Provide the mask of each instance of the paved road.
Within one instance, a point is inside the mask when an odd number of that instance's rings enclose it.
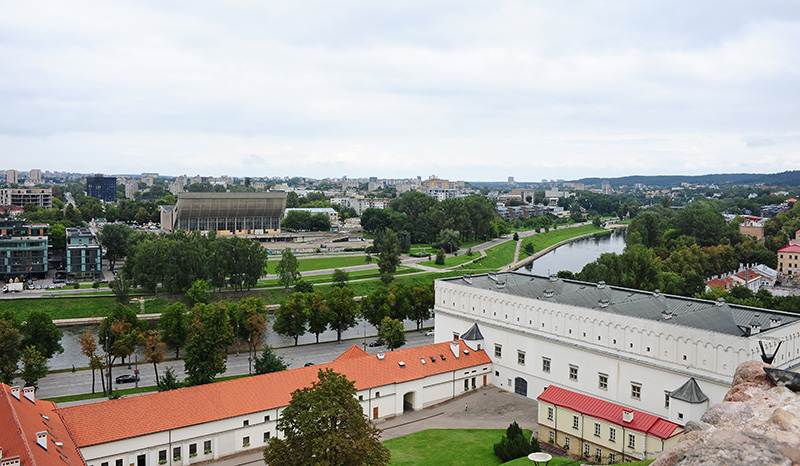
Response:
[[[354,344],[363,347],[364,338],[348,340],[341,343],[331,342],[276,349],[276,353],[284,358],[291,368],[301,367],[308,362],[318,364],[331,361]],[[90,370],[80,370],[74,373],[69,371],[50,374],[40,381],[36,396],[40,398],[47,398],[86,393],[91,393],[92,383],[92,375]],[[233,353],[228,356],[226,376],[247,374],[249,367],[247,348],[242,344],[240,355]],[[138,386],[155,386],[155,372],[152,364],[140,363],[139,367],[141,379]],[[434,339],[419,332],[413,331],[407,333],[407,342],[405,347],[415,347],[433,343]],[[163,374],[167,367],[173,367],[181,381],[185,378],[183,360],[171,360],[158,365],[159,374]],[[126,366],[114,366],[112,372],[113,379],[122,374],[133,374],[134,367],[128,370]],[[385,347],[365,348],[370,355],[385,351]],[[102,392],[100,377],[96,372],[96,392]],[[115,385],[115,387],[132,388],[134,384]],[[17,384],[24,384],[18,378]],[[368,337],[367,342],[373,339]]]

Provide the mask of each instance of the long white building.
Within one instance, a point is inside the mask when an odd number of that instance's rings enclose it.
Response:
[[[791,368],[800,364],[800,321],[795,314],[660,294],[589,283],[510,272],[436,280],[435,288],[435,324],[437,341],[460,337],[472,347],[485,349],[493,360],[495,384],[534,399],[550,384],[660,416],[681,425],[700,416],[710,404],[720,402],[729,388],[736,367],[745,360],[760,359],[760,340],[769,355],[782,342],[773,365],[780,368]]]

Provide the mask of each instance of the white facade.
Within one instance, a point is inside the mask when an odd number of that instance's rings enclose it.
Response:
[[[509,272],[492,277],[482,276],[437,280],[435,288],[436,341],[463,334],[476,322],[484,338],[482,344],[494,362],[496,384],[535,399],[550,384],[624,405],[684,424],[691,419],[688,413],[671,413],[668,393],[677,389],[693,376],[712,404],[722,401],[731,384],[735,368],[744,361],[759,358],[758,340],[762,340],[768,352],[773,351],[778,341],[784,341],[774,365],[786,369],[800,363],[800,322],[796,317],[771,311],[729,306],[721,304],[635,291],[575,282],[562,288],[556,280]],[[674,323],[696,317],[700,311],[743,314],[746,320],[749,313],[762,320],[769,318],[769,325],[744,329],[752,336],[737,335]],[[673,307],[687,306],[688,313],[655,320],[614,311],[614,299],[621,300],[626,296],[629,301],[617,304],[635,307],[638,299],[645,307],[661,302]],[[555,287],[575,303],[583,299],[584,305],[558,303]],[[611,302],[597,302],[597,296],[614,296]],[[550,291],[550,297],[541,296],[540,290]],[[692,305],[699,311],[693,314]]]

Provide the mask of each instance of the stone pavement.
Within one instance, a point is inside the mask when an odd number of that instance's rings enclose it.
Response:
[[[398,416],[389,420],[379,420],[375,424],[383,430],[382,441],[429,429],[466,429],[470,428],[495,429],[506,429],[510,423],[515,421],[524,429],[531,429],[535,434],[538,428],[537,401],[493,387],[475,389],[453,400],[432,407]],[[255,466],[264,464],[261,449],[254,453],[222,459],[212,462],[202,463],[206,465],[225,466]],[[469,403],[469,409],[465,412],[465,403]]]

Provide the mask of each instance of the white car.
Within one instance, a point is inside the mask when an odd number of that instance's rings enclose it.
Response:
[[[428,336],[435,336],[435,330],[433,329],[429,330],[428,330],[425,335]]]

